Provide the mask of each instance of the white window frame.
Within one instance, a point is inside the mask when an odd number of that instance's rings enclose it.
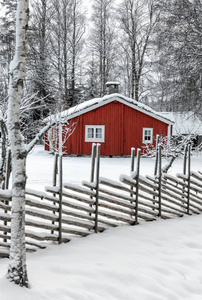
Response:
[[[144,127],[143,130],[143,143],[146,144],[152,144],[153,142],[153,128]],[[146,135],[146,131],[147,131],[150,130],[151,132],[151,140],[145,140]]]
[[[105,125],[85,125],[85,142],[103,142],[104,144],[105,140]],[[102,133],[102,137],[100,138],[96,138],[96,129],[101,129]],[[88,137],[88,129],[93,129],[93,137],[91,138]]]

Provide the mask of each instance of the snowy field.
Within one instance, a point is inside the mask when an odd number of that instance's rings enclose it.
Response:
[[[161,220],[147,223],[143,222],[138,226],[125,226],[108,230],[100,234],[94,234],[85,238],[76,238],[68,244],[50,246],[45,250],[39,250],[35,253],[27,255],[28,272],[31,289],[21,288],[9,283],[5,277],[8,263],[7,259],[0,259],[0,300],[7,300],[54,300],[132,300],[185,299],[189,300],[202,299],[202,215],[198,216],[186,216],[182,218],[170,220]],[[52,185],[53,156],[43,151],[42,147],[37,146],[28,158],[27,166],[28,170],[28,187],[43,190],[44,185]],[[89,180],[90,174],[90,158],[78,157],[65,157],[64,162],[64,181],[79,183],[83,180]],[[118,180],[120,174],[130,174],[130,158],[101,158],[101,176],[109,177],[114,180]],[[141,159],[141,174],[152,174],[154,167],[154,159]],[[192,170],[202,170],[202,156],[192,158]],[[169,173],[173,174],[182,172],[182,160],[177,160]]]

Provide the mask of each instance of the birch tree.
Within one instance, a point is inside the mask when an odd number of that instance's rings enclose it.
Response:
[[[11,235],[10,258],[8,269],[8,279],[18,285],[28,287],[28,279],[26,263],[25,232],[25,198],[26,176],[26,161],[27,155],[37,142],[51,126],[55,125],[54,120],[44,127],[36,137],[26,146],[20,129],[20,110],[23,92],[23,85],[25,74],[27,55],[27,32],[29,16],[29,0],[18,0],[17,3],[16,26],[16,41],[14,57],[10,64],[8,113],[8,134],[11,151],[12,163],[12,198],[11,221]]]
[[[28,287],[28,280],[26,262],[25,233],[25,196],[26,174],[26,152],[20,130],[20,107],[23,90],[23,83],[25,74],[27,51],[27,33],[29,14],[29,0],[18,0],[17,3],[16,26],[16,41],[14,57],[10,64],[9,91],[8,116],[8,131],[12,157],[12,204],[11,235],[10,262],[8,268],[8,279],[19,285]]]

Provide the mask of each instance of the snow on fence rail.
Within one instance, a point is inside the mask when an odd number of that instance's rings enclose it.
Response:
[[[158,154],[158,161],[159,174],[154,176],[143,176],[139,175],[140,154],[137,150],[136,169],[134,172],[134,149],[132,149],[131,170],[131,176],[125,175],[121,175],[119,181],[110,180],[99,175],[100,153],[100,145],[93,145],[92,158],[92,164],[90,181],[83,181],[81,185],[76,185],[69,183],[65,183],[61,186],[54,186],[46,187],[46,192],[39,192],[29,189],[26,190],[26,203],[25,207],[26,215],[26,241],[27,251],[34,251],[38,248],[45,248],[49,242],[67,242],[76,236],[84,237],[94,232],[101,232],[110,227],[114,227],[123,224],[128,224],[133,225],[138,224],[141,220],[152,221],[160,217],[164,219],[183,216],[185,214],[200,214],[202,211],[202,173],[198,172],[192,172],[188,169],[188,174],[179,174],[172,176],[161,172],[161,156]],[[0,193],[0,257],[8,257],[10,244],[11,198],[11,191],[7,190]],[[190,154],[188,157],[188,166],[190,165]],[[95,149],[97,146],[97,156]]]

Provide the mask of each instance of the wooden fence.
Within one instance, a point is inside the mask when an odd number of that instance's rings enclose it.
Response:
[[[100,145],[93,145],[91,175],[89,181],[83,181],[81,185],[77,185],[69,183],[63,183],[61,178],[57,187],[55,177],[53,186],[47,187],[45,192],[39,192],[29,189],[26,190],[26,203],[25,207],[26,213],[26,241],[27,251],[34,251],[38,248],[45,248],[48,243],[58,243],[67,242],[76,236],[84,237],[95,232],[101,232],[110,227],[114,227],[123,224],[135,225],[143,220],[148,221],[152,221],[162,217],[164,219],[176,217],[181,217],[185,214],[200,214],[202,210],[202,173],[198,172],[191,172],[190,167],[190,148],[186,153],[184,161],[184,173],[173,176],[161,172],[161,147],[158,147],[158,160],[156,164],[154,176],[142,176],[139,174],[140,158],[140,150],[137,150],[136,165],[134,169],[134,149],[132,149],[131,160],[131,176],[125,175],[121,175],[119,181],[114,181],[100,176],[99,172],[100,168]],[[0,257],[8,257],[10,244],[11,198],[11,190],[1,191],[0,202]],[[60,158],[60,170],[62,165],[62,158]],[[57,162],[54,167],[57,168]]]

